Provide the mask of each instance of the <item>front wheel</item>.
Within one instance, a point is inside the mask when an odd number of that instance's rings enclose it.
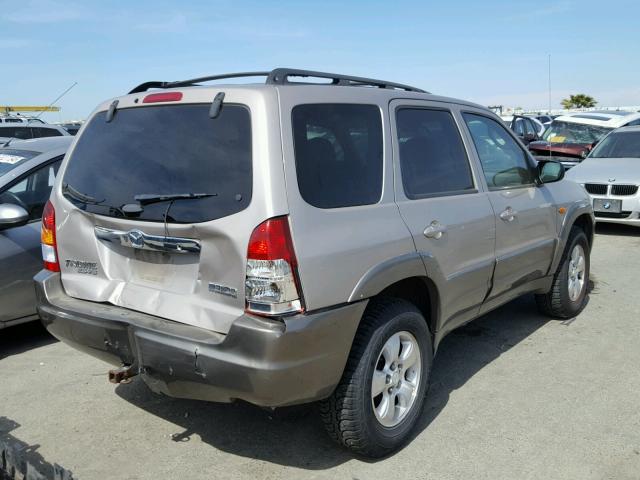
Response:
[[[337,442],[358,453],[370,457],[381,457],[399,448],[409,437],[422,409],[427,389],[433,354],[431,338],[425,319],[417,308],[410,303],[400,299],[376,299],[368,307],[358,331],[341,381],[332,396],[320,403],[321,416],[328,432]]]
[[[590,265],[590,248],[588,240],[584,232],[579,227],[573,227],[553,282],[551,290],[547,293],[542,295],[536,295],[536,301],[541,312],[554,318],[565,319],[575,317],[583,310],[587,302]]]

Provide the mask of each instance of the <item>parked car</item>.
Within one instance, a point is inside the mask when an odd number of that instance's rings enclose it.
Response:
[[[43,124],[34,124],[32,121],[20,124],[16,123],[0,123],[0,145],[10,140],[15,139],[23,140],[27,139],[47,137],[66,136],[70,135],[65,129],[57,125]]]
[[[505,124],[511,128],[525,145],[529,144],[530,142],[539,140],[541,134],[544,128],[540,122],[532,118],[521,115],[513,115],[509,116],[501,116],[501,118]]]
[[[537,133],[539,137],[541,137],[546,129],[546,127],[540,120],[535,117],[531,116],[527,116],[533,123],[536,129],[536,133]]]
[[[537,158],[552,159],[562,162],[566,169],[572,168],[583,160],[602,137],[611,131],[622,126],[640,125],[640,113],[624,111],[595,111],[565,115],[556,118],[544,133],[541,141],[536,141],[529,144],[529,149]]]
[[[539,121],[545,128],[549,126],[552,122],[555,117],[557,117],[558,116],[546,115],[537,115],[533,117],[532,117]]]
[[[3,123],[39,123],[41,124],[45,122],[37,118],[22,117],[10,115],[2,115],[0,118],[0,124]]]
[[[619,223],[640,226],[640,126],[620,128],[610,133],[597,145],[583,162],[568,173],[567,177],[583,185],[592,198],[595,216],[598,222],[606,222]]]
[[[522,294],[535,293],[541,311],[556,318],[575,317],[585,306],[594,220],[588,195],[577,183],[562,181],[564,170],[559,162],[536,162],[507,127],[488,109],[471,103],[432,95],[414,87],[377,80],[318,72],[280,69],[265,73],[267,84],[192,85],[246,74],[215,76],[177,82],[147,82],[121,97],[99,105],[84,126],[64,163],[44,214],[42,235],[45,269],[36,276],[38,310],[49,332],[71,345],[117,366],[108,376],[115,383],[139,374],[152,390],[172,396],[222,402],[240,399],[269,408],[317,401],[329,434],[342,445],[371,458],[388,454],[408,440],[422,410],[435,350],[448,332]],[[322,78],[327,84],[304,84],[304,77]]]
[[[78,132],[82,125],[83,124],[78,122],[74,122],[72,123],[68,123],[62,124],[62,126],[70,135],[74,135],[75,136]]]
[[[71,142],[72,137],[57,137],[14,142],[8,147],[0,148],[0,306],[0,328],[32,320],[37,319],[33,276],[41,269],[40,222],[45,203],[48,199],[54,179],[62,160],[64,154]]]

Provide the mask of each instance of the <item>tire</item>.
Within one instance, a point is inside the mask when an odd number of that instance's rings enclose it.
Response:
[[[433,357],[433,350],[431,336],[424,317],[414,305],[404,300],[393,298],[374,299],[368,306],[356,335],[342,378],[332,395],[319,404],[321,416],[328,433],[337,442],[354,452],[367,457],[378,458],[397,450],[408,440],[423,408]],[[377,381],[376,390],[383,386],[382,392],[374,397],[372,393],[375,373]],[[397,363],[386,361],[394,358],[394,350],[398,350]],[[419,355],[415,355],[412,346],[417,346]]]
[[[534,296],[540,312],[553,318],[562,319],[573,318],[583,310],[587,303],[590,265],[590,248],[588,240],[583,230],[578,227],[573,227],[557,270],[554,276],[552,287],[548,293]],[[580,248],[584,256],[584,266],[582,272],[582,280],[579,293],[575,296],[575,291],[570,292],[571,283],[576,274],[570,270],[575,267],[571,257]]]

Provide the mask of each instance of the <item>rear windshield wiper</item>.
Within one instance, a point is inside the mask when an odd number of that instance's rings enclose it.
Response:
[[[73,187],[67,183],[63,183],[62,190],[63,194],[66,194],[75,200],[80,202],[84,204],[89,204],[100,205],[105,200],[98,200],[94,197],[83,193],[77,190]]]
[[[92,205],[104,207],[108,208],[110,212],[116,212],[123,216],[126,216],[125,212],[120,208],[105,204],[105,199],[101,200],[97,200],[96,198],[89,195],[83,193],[79,191],[67,183],[62,184],[62,190],[63,194],[71,198],[75,201],[78,202],[84,206],[88,205]]]
[[[217,193],[177,193],[175,194],[139,194],[134,196],[134,198],[141,206],[168,201],[173,201],[187,199],[197,199],[217,196]]]

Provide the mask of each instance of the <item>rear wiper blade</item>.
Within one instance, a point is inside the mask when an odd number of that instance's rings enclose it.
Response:
[[[62,190],[63,194],[67,194],[75,200],[85,204],[93,204],[97,205],[102,204],[104,200],[98,200],[94,197],[83,193],[77,190],[73,187],[67,183],[63,183]]]
[[[172,201],[190,199],[197,199],[217,196],[217,193],[177,193],[175,194],[139,194],[134,196],[134,200],[136,201],[141,205],[146,205],[168,201]]]

